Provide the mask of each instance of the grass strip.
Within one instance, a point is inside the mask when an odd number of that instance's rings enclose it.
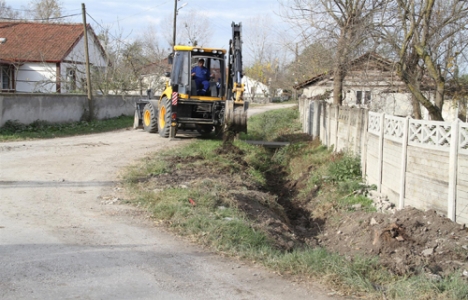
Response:
[[[64,123],[51,123],[43,121],[36,121],[30,124],[23,124],[16,121],[7,121],[0,129],[0,142],[9,141],[15,141],[33,139],[43,139],[88,134],[104,132],[131,127],[133,123],[133,117],[125,116],[120,116],[120,117],[103,120],[97,120],[90,122],[85,121]]]

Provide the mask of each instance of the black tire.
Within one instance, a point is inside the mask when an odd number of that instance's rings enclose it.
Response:
[[[142,129],[143,127],[142,120],[139,118],[138,113],[139,112],[135,111],[134,118],[133,129]]]
[[[167,138],[168,138],[170,134],[171,120],[171,116],[172,108],[170,100],[165,97],[161,100],[159,110],[159,115],[157,125],[158,123],[158,129],[160,136]]]
[[[143,110],[142,121],[143,128],[146,132],[153,133],[157,133],[158,131],[158,113],[157,109],[151,104],[150,103],[146,104]]]

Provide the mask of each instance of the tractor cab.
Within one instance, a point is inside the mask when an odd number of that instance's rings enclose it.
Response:
[[[173,92],[177,92],[180,99],[187,99],[211,101],[225,100],[226,89],[226,80],[225,75],[226,66],[224,57],[227,50],[220,49],[204,48],[188,46],[174,46],[175,51],[172,58],[172,71],[170,75],[170,85],[171,93],[165,93],[169,95]],[[198,64],[200,60],[204,60],[204,67],[206,68],[208,76],[203,84],[198,80],[192,76],[192,72]]]

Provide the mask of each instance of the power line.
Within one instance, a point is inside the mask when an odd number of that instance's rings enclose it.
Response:
[[[53,20],[62,19],[66,18],[81,15],[79,14],[72,14],[74,15],[69,15],[58,17],[43,19],[38,19],[20,18],[16,18],[0,17],[0,19],[6,20],[19,21],[46,21]]]
[[[124,41],[119,38],[118,38],[111,34],[108,30],[108,28],[106,28],[98,22],[87,12],[86,11],[86,15],[90,17],[97,25],[105,31],[106,31],[107,34],[116,40],[128,46],[130,45],[130,44]]]
[[[35,12],[35,10],[33,9],[17,9],[9,7],[9,8],[6,9],[9,10],[23,12]],[[65,12],[68,12],[81,11],[81,9],[70,9]]]

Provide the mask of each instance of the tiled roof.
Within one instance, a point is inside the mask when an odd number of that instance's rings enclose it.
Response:
[[[14,62],[59,62],[64,59],[83,34],[83,24],[77,24],[36,23],[22,22],[0,22],[0,38],[7,38],[6,43],[0,45],[0,60]]]
[[[376,54],[376,53],[369,52],[350,62],[350,65],[356,65],[367,61],[372,60],[376,61],[386,68],[387,70],[391,70],[393,65],[391,61],[384,58]],[[323,79],[332,77],[334,73],[333,70],[328,70],[330,71],[315,76],[292,87],[295,89],[299,89],[304,88],[318,81],[323,80]]]

